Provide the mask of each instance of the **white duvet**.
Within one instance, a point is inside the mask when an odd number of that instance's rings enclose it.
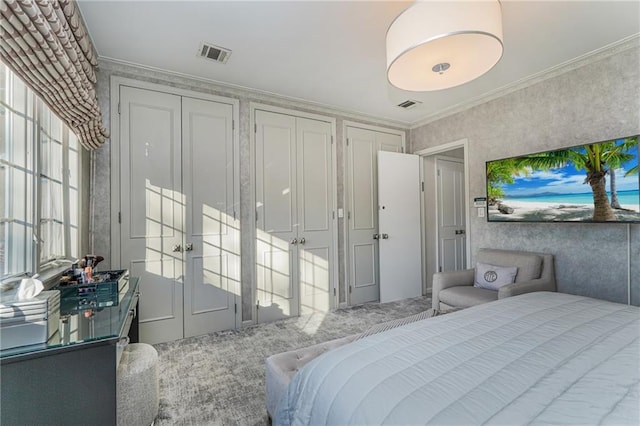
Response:
[[[557,293],[540,292],[507,298],[461,311],[417,322],[357,341],[324,354],[297,373],[280,403],[274,419],[274,425],[405,425],[428,424],[468,425],[485,423],[507,425],[536,424],[576,424],[640,425],[640,308],[588,298]]]

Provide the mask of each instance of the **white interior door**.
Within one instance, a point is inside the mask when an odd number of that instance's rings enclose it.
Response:
[[[446,271],[463,269],[466,265],[466,224],[464,206],[464,167],[463,162],[452,159],[436,158],[437,188],[436,186],[438,208],[437,212],[438,228],[438,271]]]
[[[184,281],[184,338],[236,327],[236,314],[240,296],[240,234],[239,223],[234,216],[234,182],[233,105],[182,97],[182,129],[183,185],[186,210],[184,251],[186,267]]]
[[[255,116],[256,126],[256,230],[256,299],[258,322],[267,322],[299,314],[299,289],[296,278],[298,272],[297,263],[294,259],[296,248],[298,220],[297,215],[296,160],[297,156],[296,142],[295,117],[260,110],[256,110]]]
[[[374,239],[374,235],[378,233],[378,221],[377,156],[379,151],[401,152],[403,148],[403,139],[401,135],[356,127],[350,126],[346,127],[347,140],[347,186],[346,190],[348,194],[347,215],[347,250],[349,286],[348,303],[354,305],[379,300],[380,295],[379,282],[379,267],[378,240]]]
[[[297,150],[297,216],[298,220],[297,251],[299,269],[300,313],[327,312],[332,307],[333,273],[333,262],[335,246],[333,240],[333,200],[332,181],[333,163],[331,142],[332,131],[330,123],[311,119],[296,118]]]
[[[380,151],[378,155],[378,180],[380,267],[380,302],[386,302],[420,296],[422,295],[422,270],[420,208],[420,175],[419,156],[413,155]]]
[[[141,341],[151,343],[178,339],[183,337],[183,293],[182,289],[183,255],[180,249],[183,241],[183,223],[185,198],[182,192],[181,133],[181,107],[180,96],[122,86],[120,96],[121,207],[121,265],[129,269],[132,275],[140,277],[140,299],[139,316]]]

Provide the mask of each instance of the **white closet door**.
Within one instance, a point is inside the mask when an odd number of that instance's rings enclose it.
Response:
[[[347,213],[348,229],[349,304],[354,305],[379,300],[379,267],[378,240],[374,239],[374,234],[378,234],[377,166],[377,151],[391,151],[402,152],[402,136],[395,134],[348,126],[347,131],[348,147],[347,151],[348,201],[348,209]]]
[[[298,259],[301,315],[316,312],[326,312],[331,308],[332,292],[332,262],[335,248],[333,243],[332,172],[331,125],[326,122],[301,118],[296,118],[297,162],[297,175]]]
[[[256,156],[256,287],[257,322],[267,322],[299,314],[299,289],[296,278],[298,273],[297,263],[293,257],[296,250],[298,220],[297,216],[296,147],[295,117],[287,115],[257,110],[255,114],[256,130],[255,146]]]
[[[184,97],[182,101],[182,115],[183,185],[186,210],[185,259],[186,265],[184,283],[184,338],[236,327],[236,307],[240,294],[240,234],[239,223],[234,217],[233,109],[232,105]]]
[[[185,197],[182,193],[181,169],[180,96],[122,86],[120,95],[121,191],[121,264],[129,269],[132,275],[140,277],[140,305],[139,312],[141,341],[153,343],[177,339],[183,337],[183,294],[182,290],[183,260],[180,249],[183,239],[183,224]]]

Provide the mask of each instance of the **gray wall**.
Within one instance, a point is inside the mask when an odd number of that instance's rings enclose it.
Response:
[[[491,101],[411,130],[411,152],[466,138],[469,146],[470,198],[485,196],[485,161],[632,135],[640,133],[640,47],[635,46]],[[488,223],[485,218],[478,218],[474,208],[469,209],[471,228],[468,232],[472,254],[482,247],[528,250],[555,253],[559,291],[627,303],[627,280],[631,281],[632,304],[640,305],[640,224],[534,224]],[[628,273],[628,255],[630,259],[630,273]]]
[[[343,176],[344,172],[343,155],[344,151],[343,122],[346,120],[404,130],[400,123],[337,111],[327,108],[245,90],[218,85],[208,82],[112,62],[101,61],[98,72],[97,92],[106,127],[110,129],[110,76],[120,76],[169,86],[238,99],[240,103],[240,203],[241,229],[249,229],[254,225],[252,218],[250,171],[250,102],[257,102],[305,112],[320,114],[336,119],[337,142],[337,158],[338,208],[344,208]],[[111,231],[110,216],[112,200],[110,190],[111,162],[110,139],[105,145],[91,155],[93,168],[91,200],[91,223],[90,248],[93,253],[106,256],[104,269],[117,266],[110,258],[111,248]],[[250,233],[244,232],[241,236],[241,250],[242,308],[243,320],[250,320],[253,306],[252,295],[251,270],[254,264],[254,256]],[[339,292],[340,302],[345,302],[344,269],[344,223],[341,217],[338,222]]]

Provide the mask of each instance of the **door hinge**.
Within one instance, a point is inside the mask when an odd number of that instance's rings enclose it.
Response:
[[[234,303],[234,313],[237,314],[237,303]]]
[[[350,284],[349,289],[349,293],[352,293],[352,287]]]
[[[333,291],[333,295],[336,296],[336,289],[334,286]]]
[[[254,133],[257,133],[257,123],[254,123]]]
[[[351,218],[351,213],[349,210],[347,213],[347,219],[350,220]]]
[[[121,106],[120,102],[118,102],[117,109],[118,114],[121,114]]]
[[[232,120],[232,130],[235,130],[235,120]]]
[[[335,137],[331,136],[331,143],[333,146],[334,142],[334,138]]]
[[[257,301],[256,302],[256,308],[258,311],[260,307],[260,303],[259,300]]]
[[[439,266],[439,272],[442,272],[442,266]]]
[[[118,212],[118,223],[122,223],[121,212]]]
[[[258,211],[256,208],[255,215],[255,220],[258,221]]]
[[[335,211],[333,211],[332,214],[332,219],[335,220],[336,214],[335,216]]]
[[[235,222],[236,218],[236,212],[234,209],[233,214],[233,219]]]
[[[404,153],[405,151],[404,147],[401,147],[401,153]]]
[[[440,169],[438,169],[437,172],[437,176],[440,176]]]
[[[424,192],[424,182],[425,181],[421,182],[421,191]]]

